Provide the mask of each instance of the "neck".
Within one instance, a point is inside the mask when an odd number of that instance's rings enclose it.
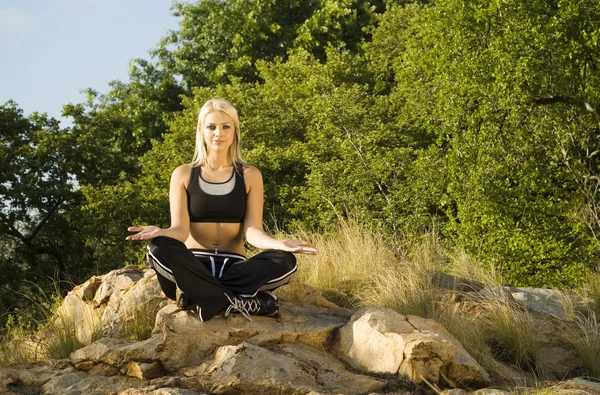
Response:
[[[218,170],[219,168],[226,167],[230,167],[233,165],[229,159],[227,153],[221,153],[211,152],[207,157],[205,162],[207,166],[214,170]]]

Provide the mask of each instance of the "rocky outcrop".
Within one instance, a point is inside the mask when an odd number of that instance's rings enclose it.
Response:
[[[444,327],[432,320],[402,314],[377,306],[366,307],[354,312],[339,307],[323,298],[320,292],[302,283],[289,284],[277,291],[282,303],[280,318],[255,317],[251,322],[237,315],[201,322],[192,311],[180,309],[162,294],[153,271],[146,268],[128,267],[89,280],[71,291],[58,310],[55,319],[74,323],[77,339],[85,346],[73,352],[68,359],[0,369],[0,393],[83,394],[302,394],[398,394],[399,383],[408,383],[416,388],[409,393],[430,393],[429,385],[448,389],[453,394],[502,392],[471,392],[491,384],[488,374]],[[133,340],[131,328],[142,324],[150,316],[148,339]],[[587,385],[585,381],[571,383],[579,387]]]
[[[425,380],[431,383],[476,388],[490,384],[489,376],[477,362],[467,353],[459,342],[444,328],[434,321],[414,316],[404,316],[394,311],[379,307],[366,307],[354,314],[349,322],[340,329],[338,339],[331,348],[335,355],[355,368],[366,372],[400,374],[419,384]]]

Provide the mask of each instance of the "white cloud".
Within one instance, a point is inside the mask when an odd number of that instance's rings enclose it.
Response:
[[[33,25],[33,17],[23,12],[13,8],[0,8],[0,26],[4,29],[9,28],[27,28]]]

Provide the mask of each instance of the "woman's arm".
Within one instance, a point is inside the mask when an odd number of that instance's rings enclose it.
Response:
[[[268,235],[263,228],[263,219],[264,189],[262,176],[259,170],[252,166],[246,165],[244,169],[244,179],[248,191],[247,195],[246,210],[244,221],[244,232],[248,243],[257,248],[262,249],[276,249],[295,253],[316,254],[317,250],[311,247],[311,242],[292,240],[277,240]]]
[[[139,232],[134,235],[127,236],[126,240],[146,240],[161,236],[165,236],[185,242],[189,236],[190,226],[189,215],[187,209],[187,203],[186,184],[189,179],[191,169],[189,165],[182,165],[175,169],[172,174],[170,184],[169,198],[171,219],[171,225],[168,229],[163,229],[156,226],[132,226],[127,229],[131,232]]]

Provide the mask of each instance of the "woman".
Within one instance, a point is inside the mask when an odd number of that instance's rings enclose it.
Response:
[[[316,254],[317,250],[308,242],[293,240],[276,240],[263,231],[263,181],[259,169],[241,161],[239,119],[236,109],[224,99],[206,101],[199,114],[194,157],[191,163],[182,165],[173,171],[170,184],[170,201],[171,227],[164,229],[154,226],[134,226],[127,229],[135,234],[128,236],[126,240],[150,240],[147,255],[148,263],[155,269],[161,287],[166,296],[177,301],[178,306],[185,307],[190,303],[197,306],[198,316],[203,322],[220,313],[238,312],[250,319],[249,314],[277,315],[279,304],[277,299],[270,291],[293,280],[297,269],[294,253]],[[249,259],[245,258],[243,235],[251,246],[265,250]]]

